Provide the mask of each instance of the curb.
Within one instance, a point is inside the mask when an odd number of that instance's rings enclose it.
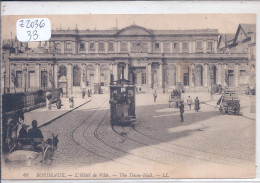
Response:
[[[70,110],[52,119],[44,123],[37,128],[40,128],[46,126],[50,124],[54,121],[69,113],[82,106],[90,102],[92,100],[88,100],[88,101]]]

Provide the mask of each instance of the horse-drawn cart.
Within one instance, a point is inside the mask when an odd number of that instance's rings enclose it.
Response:
[[[47,165],[51,165],[53,160],[54,152],[57,148],[58,141],[58,137],[53,135],[51,136],[53,137],[48,138],[45,142],[43,138],[17,138],[13,139],[14,145],[10,152],[6,155],[5,160],[5,164],[8,165],[14,165],[14,164],[22,166],[30,166]]]
[[[169,105],[169,109],[170,107],[171,102],[175,103],[175,107],[178,108],[178,105],[181,99],[181,91],[179,90],[173,90],[169,97],[169,102],[168,100]]]
[[[220,105],[220,109],[219,107],[220,112],[224,115],[225,114],[229,114],[230,112],[234,112],[233,113],[238,115],[240,111],[240,102],[239,97],[234,93],[236,92],[230,91],[225,91],[225,92],[218,101],[217,105]]]

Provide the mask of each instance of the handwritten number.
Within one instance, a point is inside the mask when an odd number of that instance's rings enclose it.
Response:
[[[24,27],[24,21],[22,20],[18,21],[20,22],[20,27]]]
[[[25,21],[27,22],[26,27],[26,28],[30,28],[30,24],[29,26],[30,20]]]
[[[33,33],[33,39],[36,40],[37,40],[39,36],[38,37],[37,30],[34,30]]]
[[[38,20],[35,21],[35,27],[36,25],[35,29],[39,28],[38,27]]]
[[[31,31],[27,31],[27,35],[29,36],[29,40],[27,41],[30,41],[32,36],[31,35]]]
[[[45,26],[44,19],[40,21],[39,26],[41,28],[43,28]]]

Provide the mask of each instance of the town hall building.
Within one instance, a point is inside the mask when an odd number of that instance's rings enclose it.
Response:
[[[255,62],[255,57],[250,56],[248,49],[255,53],[255,29],[251,28],[250,33],[241,26],[238,33],[230,36],[219,34],[217,29],[175,30],[152,30],[136,25],[132,25],[119,30],[70,30],[52,30],[51,40],[44,42],[39,42],[38,48],[30,49],[22,52],[18,52],[20,45],[19,41],[15,46],[15,51],[9,55],[9,70],[7,75],[8,89],[11,93],[15,92],[34,91],[47,88],[63,88],[64,93],[73,94],[79,93],[84,89],[94,91],[95,86],[99,86],[103,92],[108,92],[109,86],[112,82],[122,78],[129,80],[133,84],[142,92],[152,92],[155,90],[159,92],[168,92],[180,85],[184,87],[185,91],[209,91],[212,86],[220,84],[223,86],[231,87],[238,91],[242,91],[246,89],[252,72],[252,63]],[[241,42],[246,46],[234,51],[228,51],[240,45]]]

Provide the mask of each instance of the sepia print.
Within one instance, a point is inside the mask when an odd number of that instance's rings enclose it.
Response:
[[[2,60],[1,67],[2,117],[2,179],[152,179],[187,178],[255,178],[255,129],[256,113],[255,106],[256,70],[256,16],[252,14],[212,14],[154,15],[80,15],[2,16]],[[31,41],[32,37],[28,41],[20,42],[17,38],[16,21],[28,18],[48,18],[51,23],[51,38],[46,41]]]

